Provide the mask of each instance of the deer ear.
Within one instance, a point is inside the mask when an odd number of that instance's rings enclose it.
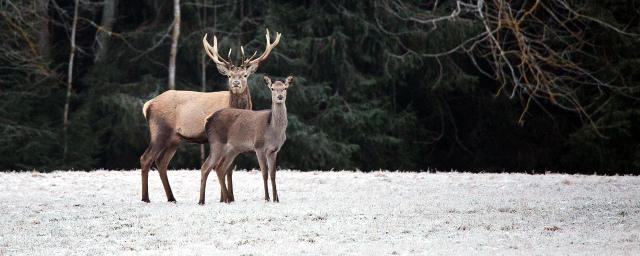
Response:
[[[294,77],[291,75],[289,76],[285,79],[285,85],[288,87],[292,85],[293,79]]]
[[[265,82],[266,86],[270,88],[271,87],[271,83],[272,83],[270,78],[266,75],[264,75],[263,78]]]
[[[225,76],[229,76],[230,72],[230,71],[229,67],[225,65],[217,64],[217,68],[220,73],[221,74]]]
[[[259,64],[257,63],[253,64],[252,64],[248,66],[246,70],[247,74],[247,75],[255,73],[257,69]]]

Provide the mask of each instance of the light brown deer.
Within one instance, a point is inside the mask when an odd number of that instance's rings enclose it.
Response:
[[[218,53],[217,39],[214,35],[214,43],[212,47],[208,42],[206,33],[203,39],[204,50],[216,65],[219,72],[228,77],[229,91],[224,91],[205,93],[201,92],[170,90],[165,92],[146,102],[143,107],[143,113],[148,122],[151,138],[149,146],[140,158],[142,182],[142,201],[150,202],[148,192],[148,172],[154,162],[156,165],[169,203],[175,201],[167,176],[167,167],[182,140],[195,143],[206,143],[207,139],[204,129],[206,118],[216,111],[225,108],[252,109],[251,98],[247,84],[247,77],[256,71],[260,62],[266,59],[275,46],[279,43],[281,34],[277,32],[275,41],[271,43],[268,29],[265,37],[267,41],[264,53],[257,57],[255,52],[250,58],[245,59],[243,48],[241,65],[237,67],[230,61],[220,57]],[[229,190],[233,190],[230,173],[229,178]],[[227,58],[231,55],[231,49]]]
[[[278,81],[272,84],[271,79],[266,76],[264,78],[266,85],[270,88],[272,97],[272,110],[255,111],[238,109],[223,109],[216,112],[206,120],[205,130],[210,146],[210,152],[201,169],[201,183],[199,204],[205,204],[205,191],[207,178],[212,168],[216,170],[221,189],[221,202],[233,202],[230,192],[226,189],[224,177],[234,170],[228,168],[239,153],[255,150],[263,178],[265,197],[266,202],[270,200],[268,191],[267,180],[270,176],[274,203],[279,201],[275,180],[276,176],[276,162],[277,154],[286,140],[287,112],[285,103],[288,88],[292,82],[293,76],[288,76],[284,82]]]

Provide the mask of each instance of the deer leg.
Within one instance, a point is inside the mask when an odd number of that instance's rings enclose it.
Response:
[[[206,182],[209,174],[212,169],[214,163],[216,159],[215,160],[215,155],[210,154],[206,159],[203,164],[201,170],[201,176],[200,197],[199,202],[200,206],[205,204],[205,198]]]
[[[177,202],[173,195],[167,175],[167,169],[170,161],[175,153],[177,149],[179,144],[179,140],[173,140],[164,151],[160,157],[156,162],[157,167],[167,198],[168,202]]]
[[[268,172],[267,168],[266,157],[264,152],[257,152],[257,157],[259,164],[259,165],[263,179],[264,191],[265,197],[264,197],[266,202],[270,201],[268,186],[267,179],[268,181]]]
[[[226,202],[227,195],[228,191],[226,185],[223,186],[221,182],[220,193],[220,201],[218,202]],[[216,174],[220,170],[222,163],[224,160],[225,159],[220,159],[217,161],[217,165],[215,166]],[[223,180],[225,175],[223,173]],[[220,179],[219,177],[218,179]]]
[[[229,174],[231,165],[237,156],[237,154],[228,154],[224,157],[224,161],[220,161],[220,163],[216,169],[217,173],[222,173],[222,177],[223,181],[225,176],[229,177]],[[224,189],[225,193],[221,193],[221,202],[229,203],[233,201],[232,194],[226,187],[230,187],[232,190],[232,185],[230,186],[224,187]],[[226,195],[222,197],[222,194]],[[222,191],[222,186],[221,189]]]
[[[149,198],[148,189],[148,174],[151,164],[150,156],[149,155],[152,148],[152,147],[151,143],[140,158],[141,171],[142,185],[142,197],[141,201],[149,203],[150,202]]]
[[[221,156],[222,149],[220,145],[216,144],[211,144],[209,154],[207,158],[203,164],[201,171],[201,184],[200,197],[199,204],[205,204],[206,181],[210,172],[213,169],[217,170],[220,163],[222,155]],[[221,201],[223,192],[221,189]]]
[[[229,199],[230,202],[236,201],[234,200],[233,185],[232,177],[233,171],[231,164],[228,169],[227,167],[226,173],[227,183],[227,187]]]
[[[150,202],[149,198],[148,187],[148,174],[153,163],[157,159],[161,152],[162,148],[152,141],[146,150],[143,154],[140,159],[141,168],[142,188],[142,201],[148,203]]]
[[[277,153],[273,152],[268,154],[267,158],[267,162],[269,171],[269,174],[271,181],[272,186],[273,202],[279,202],[279,198],[277,192],[275,178],[276,180],[276,163]]]
[[[221,193],[221,197],[220,202],[223,202],[228,203],[228,198],[226,186],[225,181],[225,174],[220,167],[222,167],[221,166],[220,162],[215,168],[216,169],[216,173],[218,177],[219,185],[220,183]],[[222,160],[224,159],[219,159]]]

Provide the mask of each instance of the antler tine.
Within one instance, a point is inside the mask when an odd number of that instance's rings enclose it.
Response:
[[[276,37],[275,42],[271,43],[269,30],[267,28],[266,31],[266,43],[265,50],[258,58],[254,59],[253,60],[253,55],[252,57],[248,59],[243,61],[243,65],[249,65],[257,63],[266,59],[275,46],[277,46],[279,42],[281,37],[281,33],[276,32]]]
[[[206,54],[215,62],[218,63],[218,60],[211,51],[211,47],[212,48],[209,44],[207,40],[207,35],[209,34],[205,34],[202,40],[204,49]],[[215,38],[215,36],[213,37]],[[215,41],[215,39],[213,40]],[[215,43],[214,44],[215,46]]]
[[[245,58],[245,54],[243,46],[241,46],[241,62],[244,62]]]
[[[249,59],[249,60],[255,57],[257,53],[257,51],[254,51],[254,53]]]
[[[207,38],[208,33],[204,35],[202,42],[203,40],[203,45],[205,52],[216,64],[222,65],[226,65],[230,66],[232,65],[230,62],[219,56],[218,51],[217,42],[217,38],[214,34],[214,45],[212,46],[208,43]]]

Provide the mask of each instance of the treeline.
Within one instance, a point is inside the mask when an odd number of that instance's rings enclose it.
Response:
[[[264,50],[265,28],[284,34],[280,43],[249,81],[255,109],[269,108],[270,100],[261,80],[262,73],[281,78],[293,73],[297,80],[288,97],[289,123],[286,143],[279,156],[279,167],[305,170],[374,169],[406,170],[551,171],[610,174],[640,171],[639,43],[640,1],[570,1],[571,8],[553,4],[565,1],[509,1],[482,1],[487,14],[495,14],[495,23],[484,23],[474,11],[479,1],[462,1],[462,8],[453,1],[264,1],[182,0],[176,60],[176,90],[226,91],[226,78],[219,74],[202,50],[201,40],[205,33],[219,37],[221,53],[233,48],[232,58],[239,59],[239,45],[249,52]],[[174,15],[174,1],[79,0],[73,68],[66,133],[64,119],[75,0],[47,0],[20,1],[0,0],[0,170],[100,169],[139,169],[139,158],[148,143],[149,135],[141,104],[168,89],[168,70]],[[183,143],[170,164],[171,168],[197,168],[200,164],[199,145]],[[508,19],[499,11],[509,6],[519,27],[498,28],[482,35],[486,28]],[[238,168],[258,166],[253,155],[238,158]],[[535,56],[536,49],[543,49],[554,56],[554,63],[545,62],[547,55]],[[520,35],[541,39],[538,45],[526,40],[520,42]],[[565,15],[570,22],[557,22],[557,14]],[[515,77],[504,72],[516,67]]]

